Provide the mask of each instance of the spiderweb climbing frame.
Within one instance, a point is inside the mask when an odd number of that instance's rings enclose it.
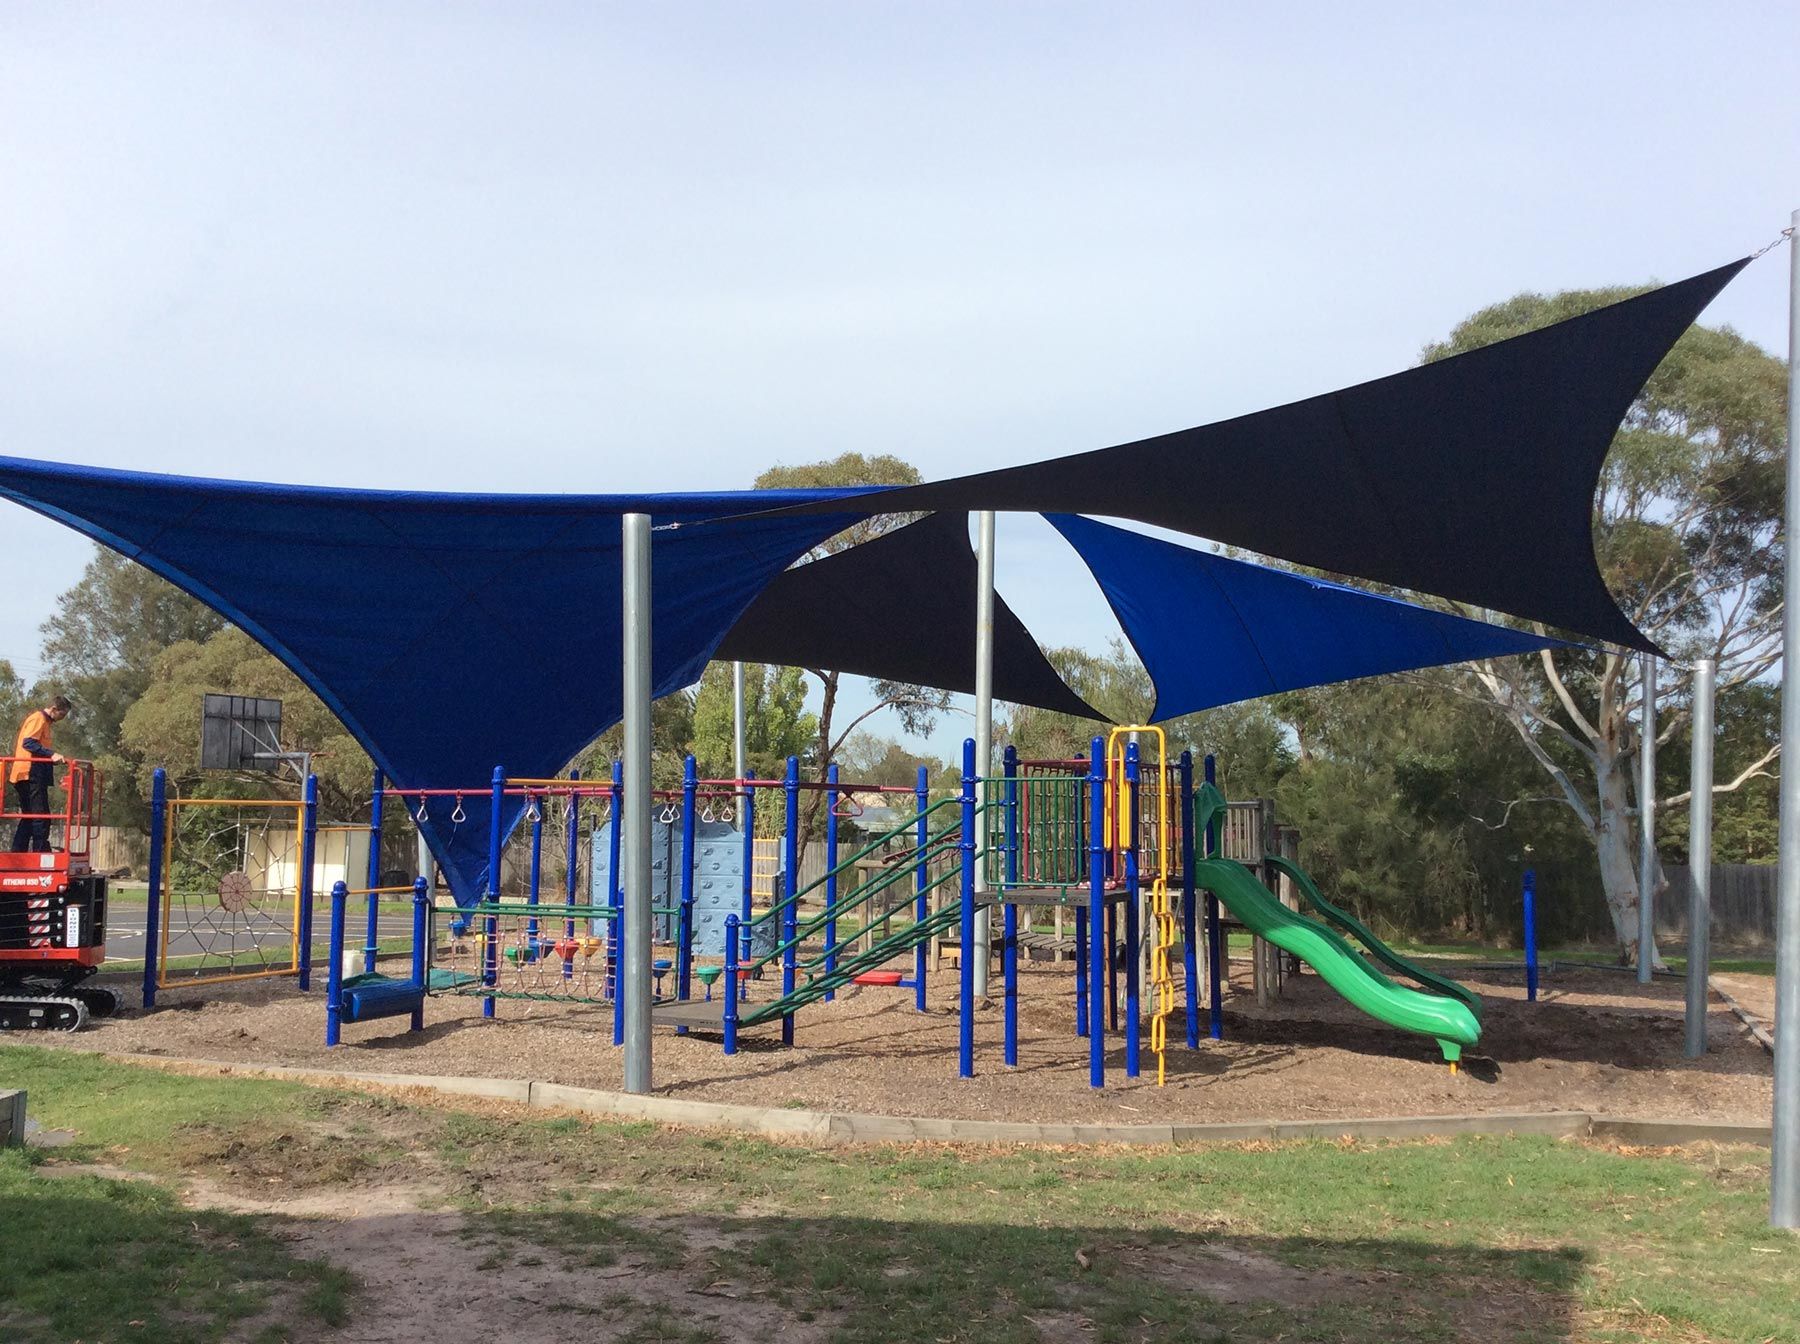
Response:
[[[300,970],[301,860],[305,809],[301,802],[290,800],[232,800],[171,798],[165,820],[163,883],[157,939],[157,986],[173,988],[296,974]]]

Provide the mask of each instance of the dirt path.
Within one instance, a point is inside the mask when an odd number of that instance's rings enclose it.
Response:
[[[1727,974],[1714,974],[1710,979],[1714,987],[1728,994],[1762,1031],[1773,1038],[1775,1018],[1775,977],[1734,972]]]
[[[426,1185],[319,1189],[290,1198],[262,1200],[208,1181],[190,1181],[184,1197],[190,1206],[273,1217],[272,1230],[304,1258],[326,1260],[358,1276],[364,1288],[349,1322],[331,1333],[342,1344],[390,1344],[401,1340],[440,1344],[567,1344],[571,1340],[644,1339],[647,1322],[663,1327],[658,1337],[681,1341],[691,1337],[804,1344],[827,1337],[831,1322],[823,1318],[802,1322],[733,1278],[729,1256],[734,1236],[704,1219],[649,1220],[640,1226],[653,1250],[611,1252],[579,1243],[550,1247],[490,1233],[480,1216],[442,1209],[442,1193]]]

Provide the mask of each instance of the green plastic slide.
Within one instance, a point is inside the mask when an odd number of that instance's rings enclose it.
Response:
[[[1308,873],[1297,864],[1278,855],[1267,855],[1266,862],[1291,879],[1312,910],[1354,937],[1379,961],[1391,971],[1411,979],[1433,991],[1459,1000],[1467,1005],[1479,1022],[1482,1014],[1482,1002],[1478,995],[1452,979],[1416,966],[1396,953],[1353,916],[1325,899]]]

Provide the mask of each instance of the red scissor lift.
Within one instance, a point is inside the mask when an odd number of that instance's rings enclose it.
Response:
[[[90,857],[100,813],[100,773],[90,761],[68,761],[61,810],[29,814],[0,807],[0,845],[9,843],[18,821],[29,819],[50,823],[49,852],[0,852],[0,1030],[79,1030],[91,1016],[108,1016],[119,1002],[112,990],[84,983],[104,961],[107,878],[91,870]],[[3,757],[0,767],[11,766],[17,758]]]

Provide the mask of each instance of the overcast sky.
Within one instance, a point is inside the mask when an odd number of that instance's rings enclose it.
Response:
[[[61,461],[307,483],[480,490],[630,491],[745,486],[763,466],[859,451],[901,453],[931,478],[1083,450],[1246,412],[1401,369],[1468,312],[1517,292],[1677,279],[1762,247],[1800,204],[1799,4],[1392,5],[930,4],[48,4],[0,2],[0,453]],[[0,651],[29,677],[40,667],[38,626],[90,555],[89,542],[9,505],[0,505],[8,581],[0,593]],[[1075,561],[1039,522],[1002,529],[1001,589],[1044,639],[1098,645],[1113,628]],[[1742,276],[1706,315],[1784,352],[1788,260],[1776,253]]]

